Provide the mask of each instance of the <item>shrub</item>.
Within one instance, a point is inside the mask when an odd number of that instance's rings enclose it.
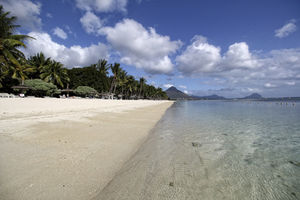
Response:
[[[76,95],[85,97],[88,96],[95,96],[98,92],[93,88],[86,86],[78,86],[74,91],[74,92]]]
[[[31,88],[28,92],[27,94],[30,95],[38,96],[39,97],[48,96],[52,96],[60,93],[58,90],[57,86],[51,83],[48,83],[40,79],[34,79],[32,80],[25,80],[25,85]]]

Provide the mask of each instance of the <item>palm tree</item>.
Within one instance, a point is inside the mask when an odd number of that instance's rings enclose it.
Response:
[[[135,78],[131,75],[130,75],[125,79],[127,79],[126,86],[126,92],[127,96],[131,97],[134,91]]]
[[[126,86],[126,85],[128,81],[128,79],[127,72],[123,70],[121,70],[119,74],[118,82],[120,87],[121,87],[121,94],[123,98],[124,87]]]
[[[43,67],[41,70],[41,74],[40,75],[41,79],[42,79],[47,82],[50,82],[63,88],[65,83],[69,82],[70,80],[68,76],[67,69],[62,66],[64,65],[59,62],[53,61],[51,61],[51,64]]]
[[[3,78],[4,80],[5,78],[9,73],[9,68],[1,62],[0,65],[0,88],[2,88],[3,87],[2,82]]]
[[[18,65],[13,68],[12,69],[12,78],[17,79],[21,82],[21,85],[24,85],[25,79],[28,78],[28,74],[33,72],[36,70],[33,67],[27,64],[26,60],[18,60],[19,64],[20,65]]]
[[[158,87],[156,90],[156,97],[160,99],[168,99],[168,97],[164,91],[163,92],[162,88]]]
[[[114,63],[114,65],[111,65],[111,70],[113,74],[113,78],[110,89],[110,93],[111,95],[113,90],[115,91],[117,84],[118,78],[121,70],[120,65],[119,63]]]
[[[140,84],[139,94],[139,98],[140,98],[143,90],[144,85],[146,81],[143,77],[141,77],[139,82]]]
[[[30,65],[36,68],[36,72],[37,73],[33,74],[31,78],[40,78],[40,73],[42,69],[50,66],[51,64],[51,58],[46,58],[42,52],[40,52],[35,55],[30,57],[28,60],[29,65]]]
[[[108,75],[108,71],[110,67],[110,63],[109,65],[108,62],[104,59],[100,59],[96,65],[97,68],[102,75],[106,76]]]
[[[9,74],[8,72],[12,70],[13,72],[12,74],[13,78],[21,79],[23,84],[26,77],[25,72],[30,71],[28,65],[25,66],[25,57],[23,53],[18,49],[21,47],[26,47],[24,40],[31,37],[24,35],[15,35],[13,34],[16,28],[21,26],[14,24],[17,18],[15,16],[9,17],[10,12],[4,12],[3,8],[0,4],[0,61],[2,70],[4,74],[2,74],[0,79],[4,79],[3,78],[5,74]]]
[[[102,92],[107,92],[109,89],[109,81],[110,83],[108,75],[109,74],[108,70],[111,68],[111,64],[107,64],[109,63],[104,59],[100,59],[100,61],[99,59],[96,65],[96,69],[99,71],[100,75],[100,79],[102,80]]]
[[[155,98],[156,90],[157,89],[153,86],[151,85],[147,85],[147,83],[145,86],[144,93],[146,97],[147,98],[151,98],[149,99]]]

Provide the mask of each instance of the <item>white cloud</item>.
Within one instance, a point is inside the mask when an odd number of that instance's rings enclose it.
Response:
[[[0,4],[2,4],[4,8],[5,11],[7,11],[11,12],[11,16],[17,16],[18,19],[17,23],[27,30],[36,30],[40,29],[42,25],[41,18],[39,17],[41,9],[41,4],[37,2],[38,3],[35,3],[29,0],[0,0]]]
[[[71,68],[77,66],[84,66],[96,63],[98,59],[103,58],[109,58],[107,47],[103,44],[99,43],[96,45],[92,45],[88,47],[83,47],[76,45],[72,46],[69,48],[61,44],[59,44],[53,41],[49,34],[45,33],[31,32],[27,35],[34,37],[36,39],[27,41],[27,47],[24,51],[27,56],[33,55],[42,51],[46,56],[51,58],[64,64],[66,67]]]
[[[62,39],[67,39],[68,36],[67,35],[64,31],[64,30],[58,27],[57,27],[53,30],[53,34]]]
[[[95,33],[97,35],[99,34],[100,28],[101,28],[103,24],[99,17],[97,17],[93,12],[87,11],[84,16],[80,18],[80,20],[81,24],[87,33]]]
[[[186,94],[188,94],[190,93],[186,90],[182,91]]]
[[[218,75],[223,77],[227,79],[227,84],[231,85],[231,87],[244,87],[257,88],[271,96],[278,96],[291,95],[293,92],[295,96],[300,95],[300,93],[293,89],[289,88],[288,90],[284,89],[287,85],[292,86],[296,86],[292,88],[297,88],[297,82],[300,77],[296,77],[300,74],[300,49],[281,49],[279,50],[274,50],[263,55],[259,60],[260,64],[260,68],[249,68],[245,70],[241,70],[237,71],[235,70],[224,73]],[[272,89],[269,93],[266,89]]]
[[[251,88],[247,87],[249,88],[244,88],[240,89],[243,91],[241,92],[248,93],[258,93],[262,92],[262,90],[258,88]]]
[[[296,31],[297,27],[295,23],[297,22],[294,20],[290,20],[289,22],[279,29],[275,30],[275,36],[279,38],[287,37],[287,36]]]
[[[93,11],[93,10],[97,12],[108,12],[117,11],[126,12],[127,0],[76,0],[76,6],[80,9],[87,11]]]
[[[189,74],[205,72],[211,72],[217,70],[217,64],[220,62],[221,58],[220,52],[220,48],[209,44],[208,43],[206,38],[202,36],[196,35],[192,40],[192,44],[187,47],[186,49],[181,55],[177,56],[176,61],[177,61],[179,70],[185,74]]]
[[[205,73],[216,73],[236,69],[240,69],[255,68],[260,66],[256,58],[250,53],[248,45],[244,42],[236,43],[230,45],[228,51],[222,57],[221,53],[221,48],[208,43],[206,38],[202,36],[197,35],[192,39],[191,43],[182,54],[176,57],[176,61],[178,66],[179,71],[186,75],[195,75]]]
[[[272,68],[284,68],[284,66],[289,66],[289,68],[298,69],[300,69],[300,48],[288,49],[273,50],[270,52],[270,56],[266,59],[264,60],[267,62],[271,65]]]
[[[266,83],[263,85],[267,88],[273,88],[278,86],[275,85],[270,83]]]
[[[66,25],[64,26],[66,30],[67,30],[69,34],[73,34],[72,30],[71,29],[68,25]]]
[[[249,51],[249,49],[248,45],[244,42],[239,42],[241,43],[235,43],[231,45],[230,45],[228,50],[223,58],[223,63],[221,63],[225,65],[229,68],[255,68],[259,66],[258,62],[252,55]]]
[[[46,13],[46,17],[51,18],[53,17],[51,13]]]
[[[102,34],[106,35],[106,39],[113,47],[116,50],[120,53],[121,57],[121,62],[126,64],[131,65],[144,70],[149,73],[154,74],[164,73],[165,74],[171,73],[173,69],[173,64],[168,56],[176,51],[181,45],[181,41],[171,41],[168,36],[164,36],[157,34],[154,28],[145,29],[141,24],[131,19],[124,19],[124,20],[116,24],[115,27],[105,27],[101,29]]]
[[[163,87],[167,89],[175,85],[171,84],[164,84]]]
[[[186,89],[187,89],[187,87],[183,85],[179,85],[179,88]]]
[[[300,64],[300,48],[283,49],[275,50],[268,52],[259,52],[257,51],[251,52],[246,42],[235,43],[229,46],[228,50],[222,55],[219,54],[220,50],[218,47],[208,43],[206,39],[202,37],[193,40],[180,55],[176,58],[178,70],[185,76],[200,76],[204,79],[203,84],[210,86],[213,85],[217,86],[220,85],[225,88],[234,88],[234,90],[221,91],[217,91],[217,94],[228,96],[232,96],[249,95],[250,93],[257,92],[267,96],[299,96]],[[206,91],[207,94],[213,94],[212,91]],[[219,78],[222,82],[217,81]],[[203,48],[200,50],[199,46]]]
[[[296,84],[295,81],[289,81],[285,82],[286,85],[293,86]]]

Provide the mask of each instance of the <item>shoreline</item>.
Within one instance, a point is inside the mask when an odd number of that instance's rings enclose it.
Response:
[[[26,99],[0,99],[1,112],[0,117],[0,166],[0,199],[11,199],[90,199],[105,187],[123,165],[139,148],[146,139],[151,130],[161,118],[165,112],[174,102],[168,101],[150,101],[146,100],[128,101],[81,99],[49,99],[30,98]]]

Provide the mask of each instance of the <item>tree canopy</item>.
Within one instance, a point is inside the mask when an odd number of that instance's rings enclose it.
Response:
[[[25,35],[19,35],[15,34],[16,29],[21,26],[15,24],[16,20],[16,16],[10,16],[10,12],[4,12],[3,8],[0,4],[0,92],[15,92],[11,87],[20,84],[24,84],[30,86],[32,95],[46,95],[51,96],[58,93],[58,88],[63,89],[67,87],[70,89],[74,89],[74,93],[83,96],[94,94],[111,94],[118,98],[127,99],[167,99],[166,93],[160,88],[155,88],[154,86],[146,84],[146,79],[142,77],[136,80],[134,76],[130,75],[121,67],[120,63],[109,64],[104,58],[99,58],[98,62],[89,66],[78,68],[65,68],[63,64],[49,57],[47,57],[41,52],[26,59],[20,47],[26,48],[24,41],[27,39],[35,39]]]
[[[29,95],[40,96],[38,97],[48,96],[52,96],[59,93],[57,86],[51,83],[48,83],[40,79],[34,79],[30,80],[26,80],[24,85],[30,87],[30,89],[28,92]]]
[[[85,97],[88,96],[94,96],[99,93],[93,88],[86,86],[78,86],[74,91],[74,92],[76,95]]]

